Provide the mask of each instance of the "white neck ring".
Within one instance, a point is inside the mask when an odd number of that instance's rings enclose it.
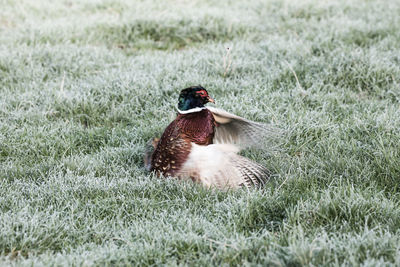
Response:
[[[178,113],[181,114],[187,114],[191,113],[200,112],[202,110],[206,109],[206,107],[198,107],[183,111],[181,110],[177,107]]]

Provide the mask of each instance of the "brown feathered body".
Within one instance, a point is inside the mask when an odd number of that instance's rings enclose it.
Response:
[[[192,148],[192,143],[199,145],[206,146],[212,144],[215,132],[215,120],[212,113],[207,109],[200,110],[202,111],[185,114],[178,114],[177,118],[166,128],[158,143],[151,158],[151,170],[155,171],[159,174],[175,176],[180,172],[182,167],[188,158]]]
[[[271,128],[266,125],[251,121],[217,108],[208,107],[199,111],[185,113],[180,111],[177,117],[165,130],[160,139],[155,138],[148,143],[144,159],[146,170],[155,171],[158,175],[171,176],[183,179],[190,179],[207,187],[228,188],[263,186],[270,176],[269,172],[265,167],[238,154],[240,150],[252,146],[262,147],[262,137],[270,135]]]

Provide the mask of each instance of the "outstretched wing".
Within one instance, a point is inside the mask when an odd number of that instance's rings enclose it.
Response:
[[[192,143],[192,148],[188,158],[178,175],[182,177],[189,177],[201,183],[205,186],[223,188],[254,187],[263,186],[269,178],[270,174],[268,170],[264,167],[255,162],[236,154],[238,149],[235,145],[217,144],[202,146]]]
[[[232,144],[237,145],[241,148],[244,148],[260,144],[266,136],[276,135],[278,131],[272,127],[268,125],[252,121],[233,114],[227,112],[221,109],[216,108],[212,107],[207,107],[212,113],[217,123],[215,135],[213,141],[214,144]]]

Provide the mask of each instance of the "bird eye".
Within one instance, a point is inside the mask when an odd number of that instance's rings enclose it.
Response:
[[[202,96],[206,96],[208,94],[203,90],[199,90],[201,91],[197,91],[196,93]]]

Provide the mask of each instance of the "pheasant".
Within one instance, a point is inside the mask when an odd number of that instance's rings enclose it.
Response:
[[[215,103],[208,93],[206,89],[200,86],[192,86],[181,91],[178,101],[178,114],[176,118],[165,130],[160,139],[153,139],[145,156],[145,168],[149,171],[154,171],[159,175],[176,177],[182,179],[189,178],[208,187],[229,188],[263,186],[269,178],[269,171],[263,166],[237,154],[242,149],[258,144],[269,129],[266,125],[248,120],[214,107],[205,107],[204,105],[210,102]]]

